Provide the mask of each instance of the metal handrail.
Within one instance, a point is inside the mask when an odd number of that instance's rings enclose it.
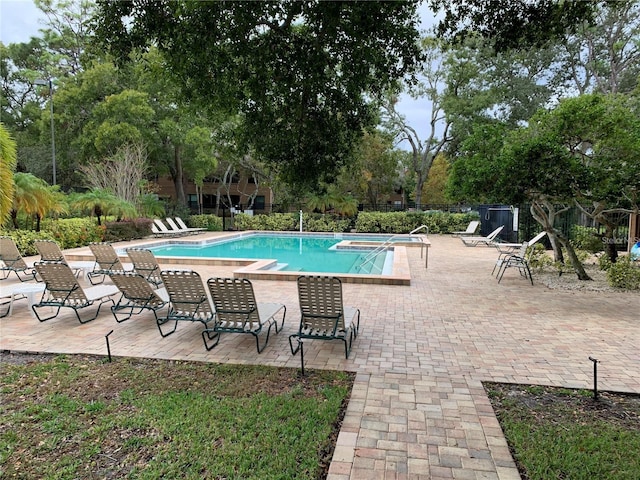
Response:
[[[374,262],[379,254],[383,251],[387,250],[388,246],[392,243],[395,238],[400,237],[406,234],[396,234],[391,237],[384,242],[366,255],[362,262],[358,267],[358,270],[362,270],[363,267],[369,263]],[[425,229],[428,236],[428,226],[423,224],[410,232],[409,231],[409,235],[412,235],[421,230]],[[381,272],[382,268],[378,266],[374,263],[372,263],[372,270],[374,266]]]

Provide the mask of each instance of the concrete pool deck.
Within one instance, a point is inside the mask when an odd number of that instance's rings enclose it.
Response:
[[[593,367],[589,355],[599,359],[599,389],[640,393],[640,293],[602,293],[551,290],[536,282],[533,287],[515,272],[507,272],[500,284],[490,274],[498,252],[490,247],[465,247],[457,237],[432,235],[428,270],[418,249],[407,249],[411,286],[344,284],[345,304],[357,306],[362,310],[361,331],[347,361],[341,343],[313,341],[305,343],[305,368],[351,370],[358,374],[330,467],[328,480],[365,479],[520,479],[518,472],[481,382],[492,381],[591,388]],[[257,354],[254,340],[240,335],[225,335],[215,349],[206,353],[200,335],[201,325],[180,324],[176,333],[162,340],[150,312],[118,325],[107,311],[92,322],[81,326],[71,312],[41,324],[30,314],[25,300],[15,303],[13,315],[0,319],[0,350],[107,355],[104,336],[114,329],[109,338],[113,355],[300,368],[300,357],[291,355],[287,339],[296,329],[299,312],[295,281],[252,280],[258,300],[285,303],[288,313],[283,332],[272,336],[263,354]],[[231,275],[237,266],[193,265],[203,278]]]

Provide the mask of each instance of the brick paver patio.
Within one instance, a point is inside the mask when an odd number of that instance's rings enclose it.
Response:
[[[345,304],[361,307],[361,332],[347,361],[340,342],[306,342],[305,347],[305,368],[344,369],[358,372],[329,473],[329,480],[364,479],[516,479],[520,478],[481,382],[485,380],[591,388],[593,366],[588,356],[599,358],[599,389],[640,393],[640,295],[636,293],[593,293],[550,290],[539,284],[532,286],[515,272],[508,272],[499,285],[490,273],[498,253],[491,247],[464,247],[459,239],[443,236],[430,236],[429,267],[426,271],[418,249],[408,249],[412,280],[411,286],[344,284]],[[263,353],[257,354],[253,337],[226,334],[215,349],[206,353],[200,334],[202,325],[181,323],[176,333],[162,340],[150,312],[118,325],[108,311],[86,325],[80,325],[71,312],[41,324],[30,314],[25,301],[16,304],[13,315],[0,320],[0,349],[15,351],[106,354],[105,335],[114,330],[109,337],[112,355],[216,362],[247,363],[299,368],[300,357],[291,355],[286,337],[296,330],[299,312],[295,282],[253,280],[258,301],[275,301],[287,304],[288,314],[283,333],[272,337]],[[229,276],[235,267],[196,267],[204,279],[213,276]]]

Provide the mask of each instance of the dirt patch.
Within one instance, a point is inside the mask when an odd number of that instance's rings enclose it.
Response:
[[[555,387],[512,384],[486,383],[484,388],[495,393],[490,395],[494,409],[497,413],[503,412],[505,407],[500,397],[507,398],[523,405],[529,409],[544,412],[553,415],[554,410],[570,411],[577,418],[599,419],[611,424],[633,429],[640,430],[640,395],[609,392],[599,392],[596,400],[592,391],[568,389]]]

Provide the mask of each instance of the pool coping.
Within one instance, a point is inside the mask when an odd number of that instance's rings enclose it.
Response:
[[[426,237],[422,237],[420,241],[396,242],[387,248],[394,251],[391,273],[376,275],[340,273],[284,271],[272,270],[267,269],[277,263],[276,259],[233,258],[165,257],[158,257],[158,262],[164,265],[207,265],[238,266],[239,268],[232,273],[235,278],[284,281],[295,281],[301,274],[308,275],[336,276],[346,283],[393,285],[407,286],[411,284],[411,278],[408,257],[407,248],[426,248],[427,256],[430,243]],[[171,239],[148,238],[122,246],[114,246],[122,261],[129,263],[129,258],[123,251],[127,248],[144,248],[154,246],[169,245],[173,243],[203,244],[215,238],[219,240],[228,240],[254,234],[295,235],[300,235],[300,232],[268,232],[251,230],[220,235],[204,238],[200,235],[196,238],[192,239],[176,237]],[[340,248],[360,247],[371,245],[371,241],[342,238],[338,235],[335,239],[340,239]],[[72,255],[67,255],[68,260],[86,260],[87,256],[79,252]],[[322,235],[324,232],[303,232],[302,235]],[[361,234],[370,237],[376,234]]]

